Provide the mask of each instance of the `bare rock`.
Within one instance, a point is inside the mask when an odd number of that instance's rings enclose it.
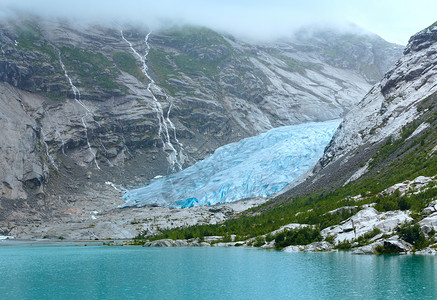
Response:
[[[335,242],[342,242],[346,240],[353,240],[366,233],[371,231],[375,228],[377,228],[383,232],[390,232],[399,225],[407,221],[413,220],[408,215],[408,213],[403,211],[392,211],[381,213],[372,207],[368,207],[360,211],[350,218],[338,225],[323,229],[321,233],[323,237],[332,236],[335,238]]]
[[[378,241],[371,244],[355,248],[352,254],[375,254],[376,252],[375,248],[378,246],[382,246],[383,245],[383,241]]]
[[[320,242],[316,242],[306,245],[301,245],[293,246],[293,245],[285,247],[282,251],[287,252],[321,252],[332,251],[334,247],[331,243],[324,241]]]

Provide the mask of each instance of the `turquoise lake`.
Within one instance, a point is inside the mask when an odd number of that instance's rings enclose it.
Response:
[[[437,258],[433,256],[377,256],[373,255],[357,256],[346,252],[330,253],[285,253],[273,250],[238,248],[159,248],[90,246],[86,247],[72,246],[2,246],[0,250],[0,299],[437,299]]]

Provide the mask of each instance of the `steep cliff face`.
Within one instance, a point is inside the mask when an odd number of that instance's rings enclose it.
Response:
[[[388,62],[396,60],[402,48],[367,36],[332,33],[269,44],[257,44],[246,42],[202,28],[187,27],[151,33],[146,30],[129,28],[123,29],[98,26],[86,27],[29,18],[28,21],[4,21],[0,26],[0,99],[2,106],[0,123],[2,130],[0,187],[2,214],[5,218],[14,205],[21,202],[21,209],[45,206],[49,212],[60,201],[68,202],[72,193],[84,188],[91,191],[106,181],[133,186],[148,179],[180,170],[203,158],[220,146],[279,126],[338,118],[351,108],[377,78]],[[342,41],[357,51],[340,51],[333,47]],[[342,65],[338,60],[344,56],[348,63]],[[369,72],[364,67],[377,71]]]
[[[405,158],[407,154],[416,151],[419,158],[425,152],[425,159],[432,163],[435,159],[435,104],[437,92],[437,26],[433,25],[411,37],[402,57],[384,76],[344,119],[327,148],[318,165],[313,171],[313,175],[307,178],[305,183],[295,189],[296,194],[302,193],[304,189],[319,189],[330,184],[337,186],[360,179],[368,177],[373,177],[377,178],[386,167],[393,165]],[[411,163],[411,174],[416,174],[415,165]],[[427,168],[423,170],[424,174],[428,172]]]

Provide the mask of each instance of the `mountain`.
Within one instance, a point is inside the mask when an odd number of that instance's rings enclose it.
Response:
[[[428,153],[427,160],[434,160],[435,143],[434,134],[435,103],[437,88],[435,84],[436,78],[436,49],[437,29],[434,25],[411,37],[402,57],[369,92],[345,117],[315,169],[312,176],[305,178],[306,182],[294,190],[296,194],[310,190],[317,190],[323,187],[337,187],[346,183],[369,177],[379,177],[388,172],[389,167],[395,164],[410,154],[414,153],[419,157],[421,152]],[[414,172],[409,176],[400,180],[410,179],[414,176],[427,174],[431,171],[425,169]]]
[[[138,243],[153,247],[158,239],[189,239],[198,238],[206,240],[208,236],[219,236],[213,243],[230,246],[252,246],[283,249],[290,252],[303,251],[329,251],[333,249],[353,249],[355,254],[388,253],[407,253],[436,254],[437,204],[437,40],[437,23],[434,24],[411,37],[402,57],[346,116],[326,148],[322,157],[313,169],[303,175],[283,193],[256,207],[252,207],[241,214],[218,224],[201,224],[197,226],[168,229],[152,234],[146,231],[137,236]]]
[[[134,188],[158,175],[167,175],[185,168],[206,157],[219,147],[279,126],[340,118],[356,104],[390,64],[398,59],[402,47],[388,43],[374,35],[323,31],[316,34],[303,32],[293,39],[270,43],[257,43],[245,41],[204,28],[182,27],[153,32],[140,28],[112,26],[85,26],[62,21],[50,21],[29,17],[22,20],[3,20],[0,25],[0,99],[1,103],[0,172],[1,218],[11,220],[29,218],[39,220],[55,213],[63,217],[72,210],[87,215],[100,207],[115,207],[113,197],[106,182]]]

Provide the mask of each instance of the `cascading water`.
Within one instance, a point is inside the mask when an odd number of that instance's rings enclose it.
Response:
[[[100,167],[96,159],[96,152],[93,150],[89,141],[88,132],[88,127],[86,121],[87,116],[91,116],[94,122],[93,114],[89,108],[82,102],[79,89],[74,85],[71,78],[70,77],[62,60],[60,51],[58,49],[59,64],[60,62],[61,67],[64,72],[64,74],[68,81],[73,92],[75,101],[83,108],[85,109],[85,115],[81,117],[82,124],[84,128],[87,145],[89,150],[93,157],[94,162],[97,168],[100,169]]]
[[[159,129],[158,130],[158,136],[162,143],[164,152],[167,154],[167,160],[169,161],[170,167],[173,172],[182,170],[183,160],[184,160],[183,145],[177,138],[176,129],[173,123],[170,119],[170,113],[172,105],[171,103],[166,117],[165,117],[162,106],[154,94],[151,88],[159,89],[152,78],[148,73],[148,68],[146,63],[147,55],[149,54],[150,48],[148,41],[151,32],[148,33],[145,38],[146,51],[144,56],[141,55],[136,51],[131,42],[124,37],[123,31],[120,31],[122,39],[127,43],[134,54],[140,61],[142,65],[142,71],[148,80],[147,90],[151,94],[154,105],[154,110],[157,116]],[[177,146],[173,145],[171,137],[169,133],[169,126],[173,132],[173,139]],[[178,148],[179,152],[175,149]]]
[[[45,146],[46,154],[49,159],[50,162],[56,170],[57,171],[59,171],[58,167],[55,162],[55,161],[51,155],[50,155],[49,151],[49,147],[46,141],[46,137],[44,132],[45,131],[41,130],[41,139],[43,143]]]

